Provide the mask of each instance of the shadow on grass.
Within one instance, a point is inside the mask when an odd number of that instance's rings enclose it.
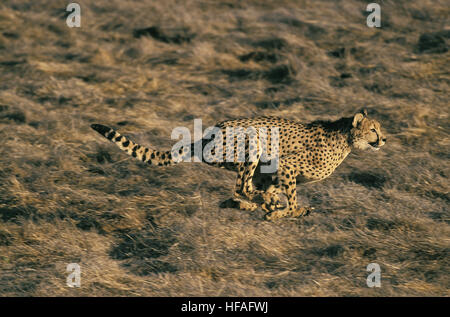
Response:
[[[159,229],[157,225],[150,219],[152,225],[139,231],[126,231],[119,234],[119,243],[114,246],[109,253],[110,257],[116,260],[124,260],[123,266],[130,270],[131,273],[141,276],[156,273],[161,273],[168,272],[172,273],[178,271],[177,267],[167,262],[163,261],[158,258],[168,255],[170,248],[177,240],[169,230],[165,229]]]

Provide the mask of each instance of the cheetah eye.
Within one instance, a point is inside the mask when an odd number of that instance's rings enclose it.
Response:
[[[372,128],[371,131],[372,132],[376,133],[376,129]]]

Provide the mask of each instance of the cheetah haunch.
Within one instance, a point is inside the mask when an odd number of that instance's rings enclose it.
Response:
[[[300,216],[309,213],[309,208],[297,206],[296,184],[320,181],[329,176],[343,161],[353,148],[364,150],[368,149],[377,150],[386,143],[386,139],[381,130],[380,123],[367,117],[367,112],[363,111],[352,116],[333,121],[316,121],[305,124],[285,119],[273,117],[263,117],[225,121],[217,124],[218,131],[222,131],[222,139],[216,138],[212,140],[202,139],[201,144],[202,149],[208,141],[213,154],[224,160],[203,160],[205,163],[237,171],[238,175],[233,198],[225,202],[225,206],[255,211],[259,203],[266,212],[265,219],[272,220],[287,216]],[[92,128],[116,144],[119,148],[143,162],[153,165],[166,166],[175,164],[187,155],[195,155],[194,150],[197,146],[193,143],[176,151],[156,151],[135,143],[111,128],[98,124],[92,124]],[[263,148],[278,161],[278,169],[270,174],[261,173],[261,157]],[[256,141],[247,135],[230,136],[231,142],[226,140],[226,128],[254,128],[257,135]],[[285,194],[288,206],[282,207],[279,194]],[[257,132],[263,127],[268,133],[262,136]],[[270,131],[275,129],[279,132],[274,138]],[[232,150],[231,161],[227,155],[227,149]],[[237,146],[244,138],[244,147]],[[245,157],[240,161],[238,157]]]

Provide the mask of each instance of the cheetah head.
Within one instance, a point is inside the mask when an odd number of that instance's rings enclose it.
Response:
[[[368,118],[366,109],[361,112],[356,114],[353,118],[352,127],[350,132],[353,146],[354,148],[364,150],[370,149],[375,151],[380,149],[384,145],[386,141],[386,137],[381,130],[381,126],[379,122],[373,119]]]

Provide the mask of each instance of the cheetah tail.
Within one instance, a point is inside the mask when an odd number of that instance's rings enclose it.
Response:
[[[118,132],[111,128],[100,124],[92,124],[91,127],[93,129],[109,140],[116,144],[121,150],[143,162],[147,163],[151,165],[164,166],[176,164],[176,163],[172,158],[171,151],[155,151],[135,143],[126,137],[119,134]]]

